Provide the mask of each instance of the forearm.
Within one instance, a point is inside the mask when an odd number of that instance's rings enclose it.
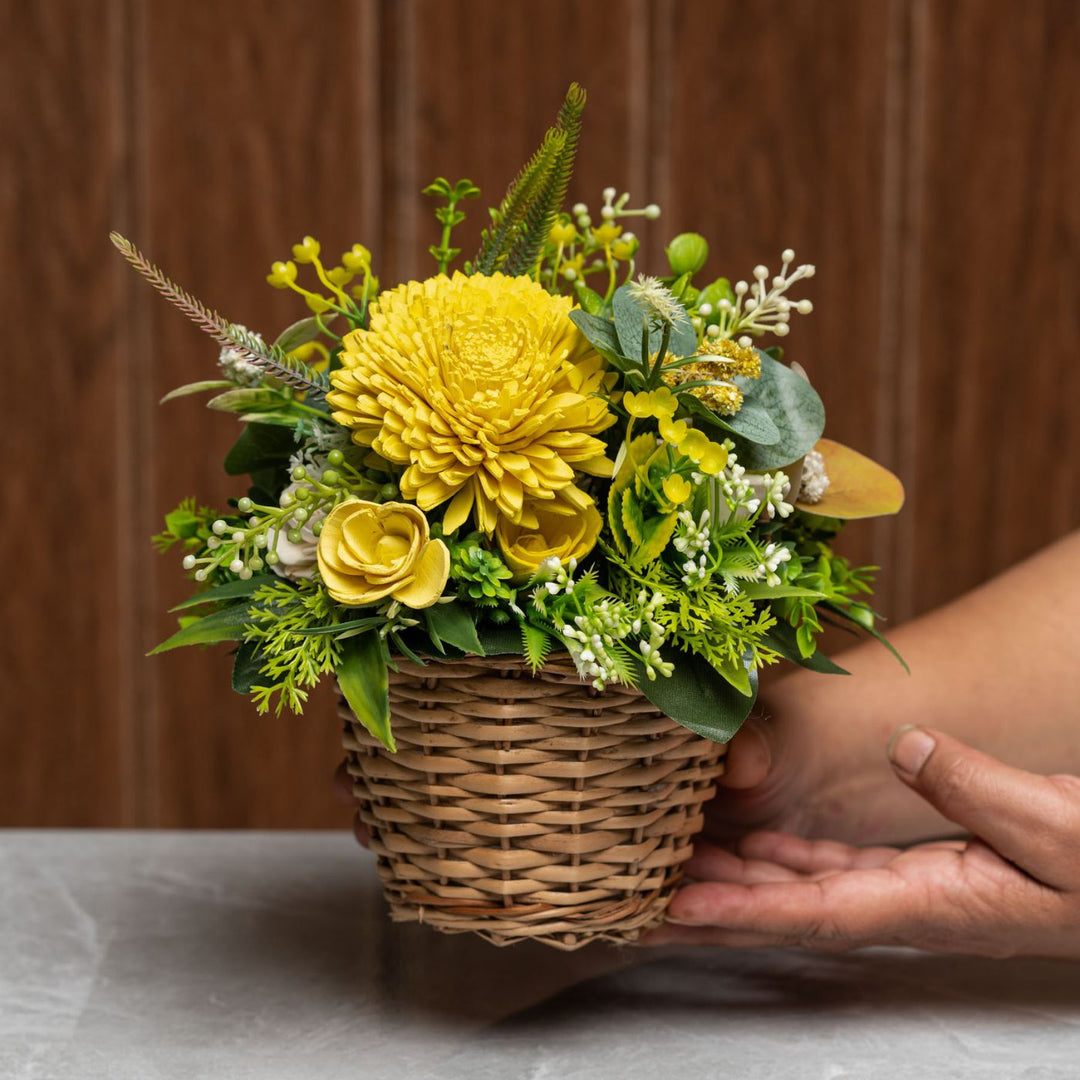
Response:
[[[928,723],[1014,765],[1040,773],[1080,772],[1080,638],[1074,626],[1080,611],[1080,534],[1072,535],[955,602],[900,628],[890,636],[911,667],[910,677],[875,643],[866,643],[837,658],[852,676],[828,678],[800,671],[772,686],[764,702],[767,708],[795,719],[792,727],[804,726],[806,752],[818,754],[823,776],[815,825],[825,835],[846,835],[858,841],[904,841],[946,832],[949,828],[925,803],[891,780],[882,748],[902,723]]]

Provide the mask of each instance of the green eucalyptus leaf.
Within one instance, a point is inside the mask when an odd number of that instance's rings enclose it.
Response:
[[[779,440],[769,444],[757,443],[741,437],[737,444],[738,462],[751,471],[767,471],[789,464],[804,456],[816,443],[824,430],[825,414],[821,400],[808,381],[783,364],[759,351],[762,373],[758,380],[737,375],[733,381],[743,390],[745,401],[742,412],[748,407],[762,410],[770,416],[779,432]]]
[[[615,291],[613,299],[614,323],[623,356],[636,358],[641,357],[644,328],[650,313],[648,306],[635,297],[628,286],[623,286]],[[697,333],[685,311],[680,309],[673,322],[668,345],[668,356],[675,358],[687,357],[697,351],[698,344]],[[648,351],[650,355],[658,352],[663,335],[662,327],[655,325],[655,320],[650,320]]]
[[[600,295],[580,281],[576,281],[574,287],[575,295],[582,309],[587,313],[594,316],[602,317],[604,312],[604,300]]]
[[[397,752],[391,728],[388,689],[388,672],[382,646],[377,632],[370,631],[348,639],[341,652],[341,660],[335,674],[343,696],[361,724],[391,752]]]
[[[679,396],[680,403],[686,406],[688,412],[727,432],[736,435],[749,442],[770,446],[780,442],[780,431],[770,415],[760,406],[744,403],[737,413],[730,416],[720,416],[710,409],[699,399],[692,394],[684,393]],[[739,461],[743,460],[740,453]]]
[[[698,655],[679,653],[674,659],[675,670],[670,678],[660,676],[651,681],[641,672],[638,685],[646,697],[668,717],[697,734],[717,742],[728,742],[740,728],[748,715],[756,697],[758,682],[756,670],[747,672],[747,683],[751,692],[748,696],[734,687],[728,679]]]
[[[472,618],[463,607],[455,603],[439,603],[424,609],[425,620],[432,634],[432,640],[438,639],[458,648],[467,654],[482,656],[486,654],[477,633],[476,626]]]
[[[172,390],[160,399],[159,404],[163,404],[168,401],[202,392],[233,387],[234,383],[228,380],[205,380],[184,385]]]
[[[275,340],[274,345],[286,352],[290,351],[317,339],[322,332],[318,322],[315,317],[307,317],[291,324]],[[323,326],[331,324],[336,316],[331,315],[323,319]]]
[[[570,312],[570,318],[589,342],[607,358],[625,362],[618,336],[611,320],[582,309],[575,309]],[[622,364],[616,363],[621,369]]]
[[[225,641],[238,641],[242,639],[244,628],[252,622],[249,613],[250,604],[238,603],[198,618],[184,626],[170,637],[150,651],[147,655],[153,655],[184,646],[213,644]]]

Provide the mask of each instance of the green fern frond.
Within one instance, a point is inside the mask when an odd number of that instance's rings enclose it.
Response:
[[[565,198],[574,167],[586,97],[585,91],[576,83],[572,83],[559,113],[556,128],[564,136],[556,167],[542,190],[528,208],[521,228],[516,235],[514,243],[506,258],[506,272],[513,275],[530,272],[539,258]]]
[[[529,664],[533,675],[542,667],[550,652],[553,644],[553,638],[545,629],[528,622],[522,622],[521,629],[524,657]]]
[[[264,344],[258,336],[230,322],[192,296],[170,279],[130,241],[115,231],[110,233],[110,240],[128,262],[160,293],[198,326],[221,344],[237,350],[244,360],[258,367],[268,375],[291,387],[317,397],[324,396],[331,386],[325,374],[314,371],[301,361],[291,357],[277,346]]]
[[[513,181],[498,209],[492,212],[492,228],[483,232],[481,246],[472,267],[474,272],[490,274],[500,270],[512,275],[529,272],[537,260],[564,199],[573,169],[586,95],[578,84],[572,83],[554,126],[548,130],[539,148]]]

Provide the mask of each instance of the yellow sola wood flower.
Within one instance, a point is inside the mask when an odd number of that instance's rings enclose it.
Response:
[[[336,506],[323,521],[317,548],[317,557],[321,576],[331,597],[338,602],[350,606],[367,605],[389,597],[411,608],[419,609],[431,606],[441,596],[449,575],[450,557],[446,545],[439,539],[430,539],[427,519],[415,505],[391,502],[379,504],[363,500],[349,500]]]
[[[496,537],[506,563],[513,574],[512,583],[519,584],[531,578],[546,559],[554,557],[563,565],[571,559],[582,560],[595,545],[603,524],[602,518],[595,506],[589,506],[582,513],[556,501],[534,504],[530,507],[538,524],[532,528],[512,523],[501,517],[496,526]]]
[[[526,509],[526,500],[561,500],[583,513],[593,501],[575,485],[575,471],[609,477],[613,467],[597,434],[615,421],[598,392],[607,384],[603,361],[570,320],[571,299],[551,295],[530,278],[457,274],[408,283],[382,293],[371,309],[370,328],[347,334],[341,354],[342,368],[330,375],[335,388],[327,397],[337,422],[351,429],[354,442],[369,446],[389,462],[408,466],[400,480],[401,495],[427,510],[449,501],[443,524],[446,532],[459,528],[473,512],[478,527],[491,535],[501,515],[516,524],[536,527],[536,517]]]

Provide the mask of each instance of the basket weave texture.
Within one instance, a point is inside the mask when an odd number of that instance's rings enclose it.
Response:
[[[366,732],[342,700],[340,708],[349,767],[394,920],[423,922],[446,932],[474,931],[499,946],[532,939],[569,951],[595,940],[629,942],[660,923],[703,820],[702,806],[714,793],[725,747],[697,736],[660,713],[639,691],[614,686],[600,694],[581,682],[568,657],[554,657],[533,677],[520,657],[471,658],[417,665],[401,661],[390,677],[390,709],[398,753],[391,754]]]

